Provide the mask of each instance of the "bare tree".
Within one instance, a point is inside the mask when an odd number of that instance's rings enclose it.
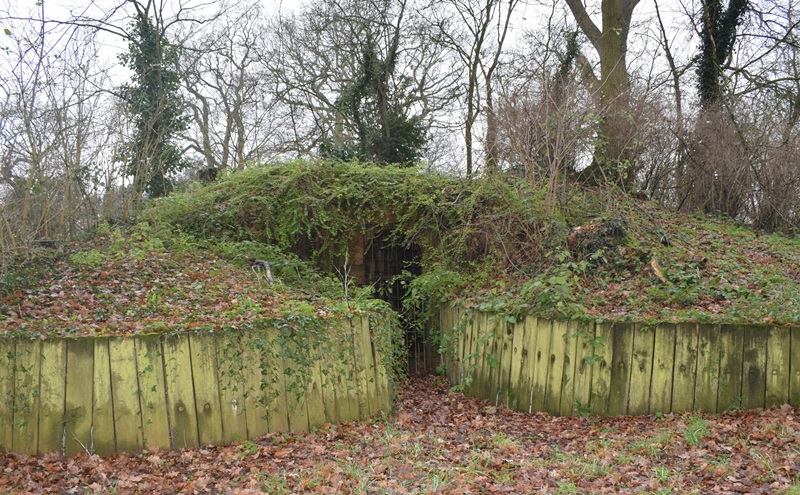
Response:
[[[277,130],[282,124],[276,111],[274,99],[264,81],[270,78],[266,73],[267,39],[271,32],[263,17],[260,4],[243,4],[230,11],[202,32],[192,34],[183,42],[184,54],[177,62],[183,76],[184,87],[190,96],[185,99],[191,116],[190,125],[183,135],[189,150],[197,153],[204,168],[214,170],[230,167],[240,169],[249,163],[259,162],[271,158]]]
[[[604,112],[604,117],[600,127],[602,142],[596,150],[594,162],[582,172],[582,176],[590,183],[618,183],[622,185],[629,184],[633,177],[627,170],[631,165],[632,155],[628,152],[629,118],[630,78],[627,65],[628,40],[633,12],[641,0],[602,0],[600,4],[601,20],[600,27],[594,22],[583,0],[565,0],[570,9],[579,28],[588,39],[599,57],[599,74],[595,74],[590,68],[587,59],[584,63],[583,77],[587,85],[596,96],[598,108]]]
[[[322,149],[343,150],[348,144],[362,142],[368,129],[380,129],[384,134],[391,129],[390,122],[392,114],[399,115],[401,121],[417,120],[425,130],[445,113],[452,98],[453,86],[457,76],[442,67],[444,60],[439,49],[431,44],[417,11],[413,10],[407,0],[328,0],[314,4],[296,16],[279,19],[268,61],[269,81],[282,106],[291,134],[284,138],[284,150],[300,156],[318,152]],[[366,82],[373,87],[374,123],[367,126],[351,104],[354,99],[364,99],[357,89]],[[372,65],[370,81],[365,80],[365,55],[370,54],[377,63]]]
[[[438,29],[437,38],[439,42],[453,50],[463,65],[466,75],[464,98],[465,102],[464,135],[466,166],[466,173],[468,177],[475,171],[474,158],[474,150],[475,144],[474,129],[479,116],[486,110],[486,157],[487,171],[496,170],[498,166],[496,153],[497,125],[494,112],[493,87],[493,79],[500,63],[513,14],[519,4],[519,0],[438,0],[431,3],[430,11],[434,14],[432,20]]]

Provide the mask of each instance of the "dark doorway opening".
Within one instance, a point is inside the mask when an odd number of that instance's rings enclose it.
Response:
[[[400,316],[401,322],[404,326],[406,344],[408,349],[408,373],[415,373],[434,369],[438,365],[436,351],[430,340],[431,335],[427,325],[421,330],[407,323],[414,318],[411,308],[405,307],[403,300],[406,294],[407,285],[403,284],[400,276],[405,272],[412,277],[420,275],[422,271],[419,262],[422,250],[416,245],[404,246],[391,239],[388,233],[380,233],[373,236],[366,250],[365,257],[365,282],[374,286],[379,297],[387,301]]]

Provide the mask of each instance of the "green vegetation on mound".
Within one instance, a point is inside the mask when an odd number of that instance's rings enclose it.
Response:
[[[129,231],[106,229],[82,244],[46,249],[0,277],[0,333],[85,335],[89,334],[239,329],[272,319],[315,318],[384,305],[372,299],[372,287],[354,288],[346,275],[353,260],[352,243],[363,234],[379,234],[399,244],[420,246],[422,275],[408,278],[407,305],[431,309],[448,301],[503,314],[510,320],[529,313],[556,318],[796,324],[800,319],[800,241],[773,234],[765,235],[720,219],[671,213],[651,203],[606,191],[572,188],[554,201],[546,201],[544,188],[511,176],[467,180],[410,169],[326,162],[298,162],[254,168],[155,202]],[[247,256],[271,262],[277,283],[273,286],[247,265]]]
[[[399,245],[413,243],[421,247],[423,275],[410,281],[408,304],[433,306],[451,300],[481,309],[502,312],[510,318],[527,313],[556,317],[658,321],[687,321],[790,324],[800,322],[800,241],[773,234],[765,235],[720,219],[669,212],[652,203],[605,190],[572,188],[553,201],[546,201],[545,188],[511,176],[464,181],[442,174],[421,173],[417,170],[333,162],[295,162],[282,165],[258,167],[222,178],[219,182],[162,200],[147,214],[199,238],[267,243],[296,253],[332,273],[345,267],[347,246],[363,232],[388,232]]]
[[[365,310],[386,311],[386,303],[368,298],[365,291],[356,291],[354,297],[345,301],[341,284],[333,278],[323,276],[293,256],[281,253],[273,247],[248,243],[207,243],[170,230],[163,225],[152,227],[145,222],[126,229],[103,229],[86,242],[67,246],[60,251],[47,250],[5,277],[0,294],[0,336],[47,336],[126,335],[143,333],[210,332],[245,330],[288,325],[295,329],[320,327],[325,320]],[[262,259],[266,254],[272,262],[274,284],[269,284],[265,273],[249,267],[246,256]]]

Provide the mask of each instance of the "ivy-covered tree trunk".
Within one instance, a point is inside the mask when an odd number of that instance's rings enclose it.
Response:
[[[736,38],[736,30],[748,8],[748,0],[729,0],[727,8],[723,11],[722,0],[702,0],[701,34],[701,51],[699,55],[697,68],[698,82],[698,87],[701,103],[705,107],[718,102],[722,95],[722,88],[721,79]]]
[[[179,91],[180,79],[175,67],[180,48],[169,43],[161,26],[149,17],[147,10],[136,4],[137,12],[129,37],[128,52],[120,56],[122,61],[133,73],[132,82],[122,86],[121,93],[125,110],[130,114],[134,123],[134,134],[121,150],[117,157],[125,162],[127,174],[133,177],[133,187],[136,197],[146,193],[151,197],[165,196],[172,190],[172,175],[186,167],[180,151],[173,142],[175,135],[184,129],[183,104]]]

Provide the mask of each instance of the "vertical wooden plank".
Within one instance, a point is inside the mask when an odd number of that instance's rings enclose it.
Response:
[[[192,368],[192,378],[194,386],[195,400],[194,404],[197,416],[198,440],[200,445],[214,445],[224,443],[218,379],[214,336],[207,334],[189,334],[189,338]]]
[[[440,329],[442,337],[442,341],[440,346],[440,350],[443,366],[443,372],[448,378],[450,384],[453,385],[456,383],[453,378],[453,372],[455,364],[455,352],[456,336],[453,328],[454,324],[454,310],[451,304],[447,303],[442,305],[438,312],[440,320]]]
[[[73,456],[81,452],[88,452],[91,447],[91,439],[93,408],[94,352],[94,339],[82,338],[67,340],[67,360],[65,400],[65,447],[64,451],[66,456]]]
[[[525,319],[515,321],[512,342],[509,397],[509,407],[514,410],[521,411],[527,411],[528,390],[524,372],[527,368],[528,351],[525,347],[526,337],[526,330]]]
[[[342,367],[339,376],[339,387],[337,390],[337,397],[343,416],[342,421],[350,421],[359,419],[359,415],[358,400],[356,382],[356,367],[353,350],[354,343],[348,322],[343,320],[340,331],[342,336],[341,341],[343,347],[340,357],[340,364]]]
[[[777,406],[789,403],[789,396],[790,334],[788,328],[772,326],[767,331],[767,354],[766,383],[766,396],[765,407]]]
[[[742,372],[743,340],[744,336],[742,327],[731,325],[722,325],[720,329],[720,366],[719,385],[717,399],[717,412],[723,412],[728,410],[741,408],[742,398]]]
[[[111,383],[114,417],[114,424],[117,452],[134,452],[140,450],[142,446],[142,423],[137,374],[135,344],[133,338],[110,337],[108,343],[111,374]]]
[[[347,388],[349,353],[349,347],[343,322],[336,322],[331,330],[331,350],[329,359],[322,363],[322,371],[326,379],[324,385],[327,408],[326,413],[330,422],[342,422],[354,419],[351,415]]]
[[[242,353],[242,333],[225,333],[216,335],[216,361],[218,368],[219,397],[222,426],[223,443],[231,443],[247,439],[247,426],[244,395],[246,387],[246,383]]]
[[[307,363],[303,362],[306,357],[299,354],[300,350],[297,343],[290,338],[293,337],[282,332],[279,336],[276,331],[272,340],[280,347],[275,349],[275,355],[283,354],[282,367],[277,370],[278,379],[283,383],[288,419],[288,431],[308,431],[309,427],[306,399],[308,368]],[[355,420],[360,418],[360,397],[363,386],[360,382],[361,374],[355,354],[356,350],[356,343],[351,320],[345,322],[348,333],[348,341],[350,345],[350,352],[351,366],[349,370],[350,379],[347,384],[352,385],[352,405],[355,409]],[[280,413],[280,386],[272,395],[276,399],[270,405],[277,405],[274,415],[277,419]],[[280,426],[276,426],[272,431],[279,431]]]
[[[375,322],[375,327],[370,320],[370,336],[373,359],[375,366],[376,391],[378,399],[379,410],[387,414],[391,411],[392,405],[392,388],[393,384],[389,382],[389,372],[387,365],[389,357],[384,353],[389,349],[380,349],[380,341],[387,341],[378,335],[382,332],[386,332],[390,331],[389,326],[391,324],[388,318],[383,317]],[[327,409],[327,391],[323,388],[323,397],[326,399],[326,411]],[[323,386],[324,387],[326,377],[323,376]],[[320,371],[324,373],[320,365]]]
[[[18,340],[16,345],[14,411],[13,438],[13,448],[14,452],[25,454],[36,454],[38,443],[38,424],[40,403],[39,396],[41,341],[37,340]]]
[[[62,339],[50,339],[42,342],[41,380],[40,387],[39,440],[38,449],[39,454],[54,452],[60,453],[64,450],[62,442],[64,431],[65,405],[66,353],[66,341]]]
[[[682,323],[677,325],[673,382],[672,412],[681,412],[694,410],[695,385],[697,361],[697,324]]]
[[[550,368],[550,356],[552,337],[552,324],[549,320],[541,319],[535,319],[534,323],[537,336],[533,357],[534,365],[534,374],[532,384],[531,409],[534,411],[546,411],[546,406],[545,401],[547,389],[548,375],[548,371]]]
[[[469,369],[471,364],[470,360],[470,340],[473,330],[474,321],[475,317],[474,313],[469,312],[464,309],[460,309],[459,314],[460,354],[460,363],[457,383],[462,386],[466,386],[466,377],[473,372]]]
[[[135,337],[137,370],[140,390],[139,396],[142,426],[142,444],[144,448],[155,447],[165,450],[170,449],[170,429],[167,406],[163,352],[161,343],[162,337],[158,335],[148,335]]]
[[[791,339],[790,373],[791,378],[790,379],[789,389],[790,395],[790,403],[794,406],[800,405],[800,328],[796,327],[792,327],[790,331]]]
[[[717,409],[717,402],[719,375],[719,334],[720,330],[718,325],[701,325],[698,331],[698,346],[697,375],[695,389],[694,410],[714,413]]]
[[[763,408],[765,403],[766,387],[767,332],[764,328],[756,327],[745,327],[743,343],[744,347],[743,360],[742,405],[745,409]]]
[[[599,358],[598,349],[602,348],[602,344],[596,341],[594,323],[579,323],[576,333],[576,345],[577,349],[576,360],[576,365],[574,383],[574,412],[578,414],[588,414],[591,410],[590,405],[591,401],[592,377],[593,363]]]
[[[551,348],[548,356],[547,371],[547,377],[545,395],[545,411],[553,415],[560,415],[560,407],[564,374],[566,349],[567,325],[564,321],[557,320],[552,322],[551,327]]]
[[[497,370],[496,391],[494,400],[496,405],[503,404],[508,408],[509,394],[509,381],[510,377],[513,347],[513,336],[514,326],[506,322],[501,315],[498,315],[497,330],[501,336],[500,342],[498,344],[498,356]]]
[[[533,412],[534,403],[533,399],[534,387],[534,380],[538,364],[536,352],[538,335],[537,326],[538,320],[530,315],[524,318],[525,338],[524,344],[526,365],[521,371],[524,375],[522,380],[524,397],[522,404],[526,405],[521,409],[530,413]]]
[[[472,319],[472,360],[473,364],[469,367],[474,369],[472,386],[468,390],[471,396],[481,399],[488,399],[492,394],[492,384],[491,379],[492,366],[495,361],[494,351],[495,339],[494,329],[485,313],[474,313]]]
[[[13,447],[14,400],[15,366],[16,358],[15,341],[10,339],[0,339],[0,452],[11,452]]]
[[[114,425],[113,404],[109,348],[109,339],[105,337],[93,338],[94,344],[94,361],[92,423],[92,451],[100,455],[108,455],[116,451]]]
[[[199,447],[199,442],[192,376],[192,368],[190,346],[190,341],[188,335],[176,335],[165,339],[163,346],[166,384],[172,443],[174,449]]]
[[[350,330],[352,335],[354,362],[356,374],[357,395],[358,401],[360,419],[365,419],[370,416],[368,403],[369,399],[368,384],[365,362],[365,355],[363,339],[363,334],[361,330],[361,317],[354,316],[349,319]]]
[[[359,349],[365,377],[366,391],[365,397],[366,403],[366,417],[374,417],[380,409],[379,404],[377,383],[375,371],[375,364],[370,333],[369,316],[363,315],[355,321],[357,325],[356,330],[359,335]],[[324,417],[322,410],[322,399],[318,384],[314,388],[314,376],[318,374],[316,367],[312,371],[312,381],[309,391],[309,425],[323,424],[325,420],[319,421],[320,415]],[[315,357],[311,360],[316,364],[319,360],[318,355],[323,349],[314,349]],[[315,409],[318,409],[320,414],[316,414]]]
[[[614,336],[613,327],[611,323],[598,323],[595,327],[595,352],[592,366],[591,379],[591,400],[589,406],[589,413],[603,416],[608,414],[609,397],[611,389],[612,368],[615,349],[613,340]]]
[[[655,326],[644,326],[635,329],[634,336],[628,413],[632,415],[642,415],[650,413],[651,383],[653,374],[655,335]]]
[[[309,427],[313,430],[325,424],[326,420],[324,398],[322,388],[322,380],[321,369],[319,363],[319,359],[314,359],[311,368],[310,382],[307,394],[308,412],[308,417]],[[379,407],[377,393],[371,397],[370,408],[375,408],[371,415],[374,416],[377,412]],[[319,357],[321,351],[317,350],[315,358]],[[374,381],[374,367],[370,370]]]
[[[561,397],[560,402],[559,415],[564,416],[570,416],[575,409],[575,381],[577,361],[579,322],[573,320],[565,323],[565,345],[563,374],[561,384]],[[558,334],[554,329],[554,335]]]
[[[613,331],[613,345],[614,349],[611,372],[611,380],[609,394],[608,415],[622,415],[627,413],[630,390],[630,382],[632,363],[634,335],[637,329],[636,324],[628,323],[615,323]]]
[[[675,324],[659,324],[655,330],[655,335],[653,357],[653,370],[649,414],[666,413],[672,411],[673,379],[675,360],[676,335],[677,331]]]
[[[244,388],[243,395],[244,399],[245,419],[248,439],[253,439],[264,435],[268,432],[266,388],[267,377],[262,375],[262,369],[267,366],[265,351],[267,340],[266,331],[255,331],[242,336],[241,345],[241,352],[243,368]]]

